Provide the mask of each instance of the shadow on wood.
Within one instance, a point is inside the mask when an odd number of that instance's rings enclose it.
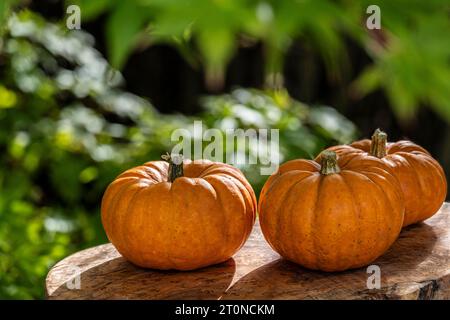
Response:
[[[438,257],[434,258],[430,256],[438,238],[433,228],[425,223],[421,223],[403,230],[400,237],[387,253],[372,263],[380,267],[381,275],[381,289],[367,289],[367,278],[373,274],[368,272],[365,268],[336,273],[330,273],[308,270],[284,259],[279,259],[269,263],[249,273],[234,284],[224,295],[222,299],[363,299],[369,299],[410,298],[412,294],[422,295],[421,298],[433,298],[433,293],[425,285],[425,289],[417,288],[417,279],[423,280],[423,275],[427,273],[432,261],[434,269],[439,265]],[[424,289],[429,295],[424,294]]]

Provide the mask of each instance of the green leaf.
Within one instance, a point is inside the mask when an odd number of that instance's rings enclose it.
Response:
[[[375,66],[371,66],[365,69],[353,84],[353,88],[357,91],[357,96],[364,96],[372,92],[381,86],[382,76],[380,72],[380,69]]]
[[[206,62],[207,79],[214,85],[223,81],[225,65],[231,57],[235,49],[234,34],[229,30],[216,28],[218,29],[205,29],[199,32],[197,39],[198,45],[202,54],[205,58]]]
[[[94,19],[107,10],[114,4],[114,0],[66,0],[66,7],[73,5],[78,5],[81,10],[81,16],[83,21],[90,20]]]
[[[4,29],[5,23],[5,22],[10,11],[12,6],[16,3],[18,3],[18,0],[3,0],[1,1],[0,2],[0,33],[1,35],[1,31]]]
[[[117,4],[109,18],[106,25],[106,34],[108,49],[111,65],[115,68],[120,69],[124,64],[129,54],[137,43],[138,35],[146,19],[146,11],[141,8],[131,1],[122,1]]]
[[[412,119],[418,108],[418,102],[416,98],[413,93],[409,91],[404,87],[403,83],[399,81],[399,79],[395,78],[390,80],[389,80],[385,86],[386,91],[394,112],[397,116],[400,119],[408,121],[408,120]]]

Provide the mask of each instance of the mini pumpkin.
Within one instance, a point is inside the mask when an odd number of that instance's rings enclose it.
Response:
[[[328,149],[336,152],[341,155],[357,152],[362,152],[367,156],[377,157],[387,164],[399,181],[404,195],[405,203],[405,217],[403,225],[406,226],[422,221],[429,218],[437,212],[445,200],[447,192],[447,184],[445,174],[439,163],[431,156],[429,152],[422,147],[410,141],[404,140],[391,143],[387,143],[387,134],[378,129],[374,133],[371,140],[367,139],[361,140],[353,143],[348,146],[336,146]]]
[[[261,192],[259,203],[259,216],[262,232],[272,248],[285,258],[310,269],[326,271],[340,271],[367,265],[385,252],[397,238],[402,226],[404,211],[404,203],[399,183],[384,163],[380,159],[365,157],[359,153],[337,157],[334,151],[324,151],[316,161],[302,159],[289,161],[280,166],[278,171],[268,179]]]
[[[166,161],[153,161],[126,171],[117,177],[108,187],[103,197],[101,210],[103,226],[109,239],[120,253],[128,260],[141,267],[160,269],[191,270],[226,261],[242,246],[250,234],[256,215],[256,201],[253,189],[238,169],[226,164],[204,160],[196,161],[183,161],[177,156],[165,156]]]

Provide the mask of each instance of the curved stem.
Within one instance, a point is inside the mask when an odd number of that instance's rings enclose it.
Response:
[[[320,173],[324,175],[334,174],[340,172],[340,169],[337,163],[337,156],[335,152],[330,150],[326,150],[322,152],[321,157],[321,168]]]
[[[387,134],[379,129],[376,129],[373,135],[372,134],[372,139],[370,147],[370,155],[374,156],[378,158],[382,158],[387,155],[386,154]]]
[[[167,154],[161,156],[161,158],[169,163],[168,176],[168,180],[169,182],[173,182],[178,178],[183,176],[183,156],[179,154],[173,154],[165,153]]]

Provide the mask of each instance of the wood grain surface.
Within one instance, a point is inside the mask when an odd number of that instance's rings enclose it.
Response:
[[[57,263],[49,272],[46,281],[47,299],[450,299],[450,204],[446,203],[436,215],[425,222],[405,228],[396,242],[387,253],[372,263],[380,267],[381,275],[381,289],[368,289],[367,284],[368,277],[372,275],[364,268],[338,273],[328,273],[311,271],[280,258],[265,241],[257,222],[247,243],[236,255],[225,263],[190,272],[160,271],[141,269],[124,260],[111,244],[100,245],[74,254]]]

